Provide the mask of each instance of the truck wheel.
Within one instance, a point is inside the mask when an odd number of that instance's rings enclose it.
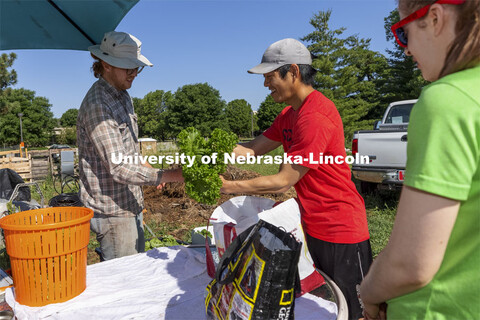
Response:
[[[364,195],[372,194],[373,193],[378,190],[377,186],[379,185],[376,183],[361,181],[360,184],[360,192]]]

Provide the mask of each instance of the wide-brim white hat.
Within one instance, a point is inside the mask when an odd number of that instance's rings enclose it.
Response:
[[[138,67],[153,66],[153,65],[146,57],[141,54],[141,41],[132,35],[122,32],[111,31],[106,33],[103,38],[101,44],[92,46],[87,49],[95,56],[109,64],[115,67],[126,69],[133,69]]]

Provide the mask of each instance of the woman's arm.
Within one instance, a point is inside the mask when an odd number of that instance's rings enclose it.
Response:
[[[375,260],[361,285],[360,294],[369,318],[377,318],[379,304],[393,298],[409,293],[425,286],[431,281],[439,269],[443,259],[448,241],[458,213],[460,202],[431,194],[409,187],[404,186],[402,192],[392,233],[388,244]]]

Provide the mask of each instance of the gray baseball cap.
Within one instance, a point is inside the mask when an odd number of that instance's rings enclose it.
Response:
[[[311,55],[308,49],[299,41],[291,38],[287,38],[276,42],[269,46],[263,55],[261,63],[248,71],[248,73],[259,74],[263,74],[268,73],[288,64],[303,64],[312,65],[312,60]]]

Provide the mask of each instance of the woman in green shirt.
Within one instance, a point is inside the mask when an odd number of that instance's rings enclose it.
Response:
[[[480,319],[480,85],[480,0],[447,0],[429,1],[399,0],[399,10],[401,21],[391,27],[397,41],[416,62],[425,79],[434,82],[424,88],[420,97],[412,112],[408,133],[407,162],[405,182],[398,208],[395,222],[389,243],[375,260],[360,288],[360,295],[365,307],[364,314],[366,319],[388,318],[393,319]]]

